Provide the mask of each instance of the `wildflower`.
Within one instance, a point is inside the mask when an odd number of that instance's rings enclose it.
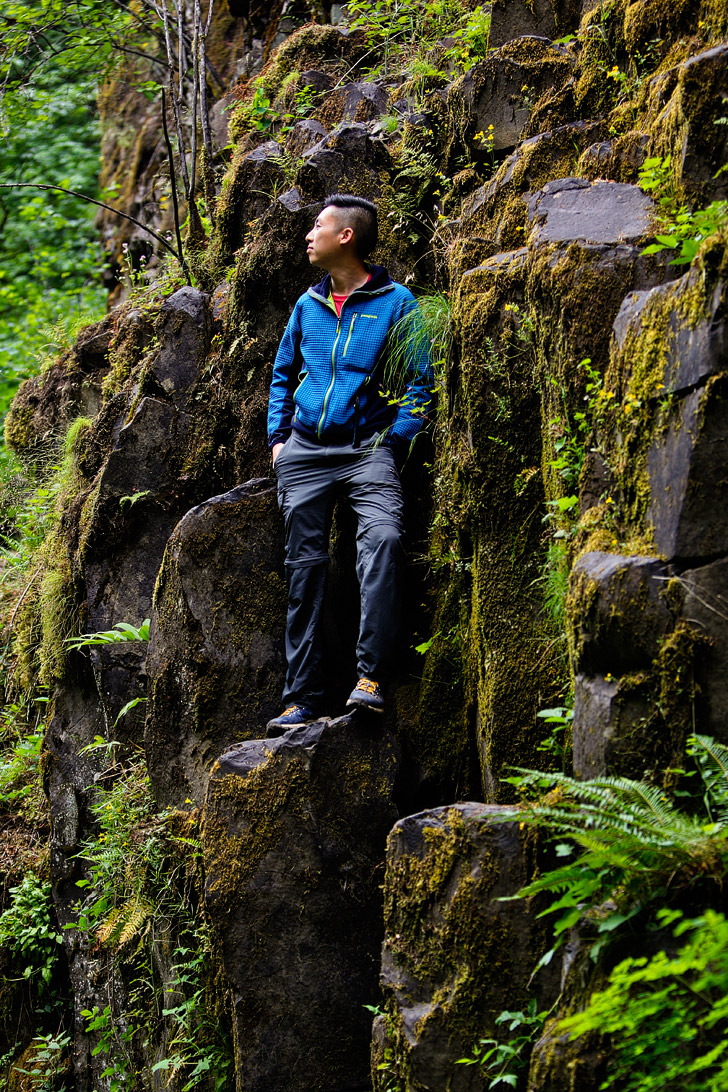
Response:
[[[608,496],[605,501],[606,505],[613,504],[613,502],[614,504],[612,496]]]

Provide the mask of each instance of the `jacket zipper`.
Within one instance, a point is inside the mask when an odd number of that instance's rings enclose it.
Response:
[[[324,398],[322,413],[317,426],[317,435],[320,440],[321,433],[327,408],[328,402],[334,386],[335,380],[335,353],[341,331],[341,320],[339,316],[337,323],[337,328],[336,337],[332,349],[331,359],[332,373],[332,379]]]
[[[345,357],[348,349],[349,343],[351,339],[355,322],[358,316],[358,312],[355,312],[352,318],[348,335],[344,348],[342,356]]]
[[[353,448],[358,448],[359,444],[358,437],[360,405],[360,398],[358,393],[355,398],[354,405],[355,409],[354,424],[353,439],[352,444]]]

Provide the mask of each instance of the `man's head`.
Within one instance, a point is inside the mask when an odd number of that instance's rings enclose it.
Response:
[[[344,194],[333,194],[327,198],[323,209],[317,218],[313,228],[307,236],[309,261],[327,269],[332,261],[342,260],[348,253],[360,262],[367,258],[377,245],[377,209],[373,203],[357,196]]]

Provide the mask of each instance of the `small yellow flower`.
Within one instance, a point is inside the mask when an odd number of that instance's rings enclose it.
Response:
[[[610,496],[608,496],[605,501],[606,504],[613,504],[613,498]]]

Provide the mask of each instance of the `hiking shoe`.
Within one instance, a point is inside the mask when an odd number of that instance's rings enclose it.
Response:
[[[379,684],[372,680],[365,678],[361,678],[347,700],[346,707],[357,706],[379,714],[384,712],[384,701]]]
[[[298,704],[294,704],[284,710],[282,714],[268,722],[266,728],[266,738],[273,738],[279,736],[292,729],[302,727],[317,720],[317,715],[308,707]]]

